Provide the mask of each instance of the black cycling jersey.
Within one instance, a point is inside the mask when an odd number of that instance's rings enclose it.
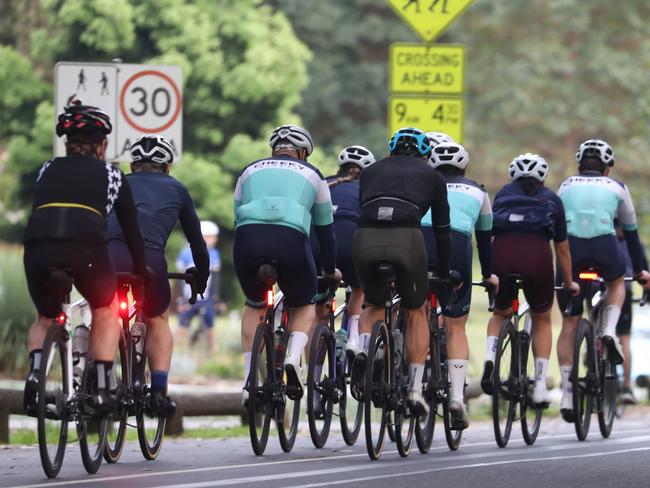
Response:
[[[134,260],[136,270],[141,271],[145,269],[144,247],[132,193],[123,173],[117,168],[104,161],[88,157],[68,156],[47,161],[39,171],[32,211],[25,231],[23,243],[57,240],[67,240],[103,244],[107,241],[106,218],[113,208],[123,229],[128,246]]]

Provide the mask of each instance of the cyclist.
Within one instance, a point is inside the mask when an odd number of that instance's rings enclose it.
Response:
[[[551,309],[553,303],[554,277],[553,260],[549,241],[553,240],[558,267],[564,280],[564,287],[572,293],[578,293],[579,287],[572,279],[570,251],[567,236],[564,208],[561,200],[554,192],[544,186],[549,170],[547,162],[539,155],[528,153],[515,157],[509,167],[509,175],[512,182],[504,186],[495,196],[493,208],[494,217],[493,230],[494,238],[492,246],[493,270],[501,279],[499,290],[496,296],[495,310],[487,325],[487,352],[481,384],[483,391],[492,395],[491,380],[499,331],[504,320],[512,316],[512,300],[516,293],[511,284],[503,280],[504,274],[518,274],[524,276],[523,291],[530,308],[533,328],[532,333],[532,346],[535,363],[535,383],[533,391],[533,403],[546,408],[550,402],[546,381],[552,344]]]
[[[246,299],[246,304],[242,317],[242,347],[244,354],[244,373],[246,382],[250,371],[251,350],[256,328],[263,318],[266,289],[257,279],[259,265],[263,261],[276,261],[278,284],[291,311],[289,318],[290,335],[284,361],[288,384],[294,401],[302,395],[302,370],[299,361],[316,323],[315,297],[317,293],[317,272],[309,240],[309,235],[312,224],[319,241],[323,267],[327,276],[340,281],[340,272],[335,269],[336,247],[333,231],[333,214],[329,187],[319,170],[306,161],[313,150],[313,141],[308,131],[295,125],[283,125],[273,130],[269,143],[272,149],[272,156],[252,163],[245,167],[237,181],[234,197],[235,235],[233,250],[235,270]],[[243,390],[242,402],[247,401],[247,391]]]
[[[419,226],[422,218],[431,207],[441,279],[448,278],[451,247],[449,223],[449,208],[445,181],[438,172],[425,163],[431,151],[431,147],[425,134],[417,128],[403,128],[394,133],[388,145],[390,156],[372,165],[362,172],[360,183],[361,214],[358,229],[354,237],[352,249],[354,263],[364,291],[367,304],[361,315],[359,327],[361,351],[353,363],[352,388],[355,398],[359,399],[372,325],[384,317],[385,290],[375,277],[377,263],[387,261],[392,263],[397,273],[396,286],[402,300],[401,307],[407,314],[406,350],[409,361],[409,406],[417,414],[427,413],[428,407],[422,395],[423,375],[428,346],[428,329],[425,303],[428,287],[426,246]]]
[[[181,223],[182,228],[191,246],[196,268],[187,271],[195,272],[198,292],[203,292],[209,275],[209,262],[207,249],[202,236],[192,197],[183,185],[169,174],[174,157],[173,147],[165,138],[156,134],[146,134],[136,140],[131,147],[131,173],[126,178],[132,191],[138,210],[140,225],[144,235],[146,264],[154,271],[155,277],[146,288],[143,310],[147,325],[146,352],[151,374],[151,396],[146,406],[149,414],[153,416],[172,416],[175,410],[175,403],[167,397],[167,382],[173,346],[173,339],[169,324],[168,309],[171,297],[169,282],[167,278],[167,264],[164,251],[168,239],[177,221]],[[115,215],[110,214],[108,224],[109,251],[118,272],[133,272],[134,265],[125,243],[125,238]]]
[[[92,313],[92,325],[89,342],[89,353],[96,365],[98,390],[91,399],[98,413],[109,413],[114,403],[107,388],[119,340],[119,328],[115,298],[116,288],[115,271],[106,246],[106,218],[113,207],[124,233],[129,252],[133,258],[135,272],[144,277],[149,276],[144,257],[144,247],[136,209],[128,183],[122,172],[104,161],[107,144],[106,136],[112,132],[110,117],[96,107],[86,106],[74,98],[59,116],[56,128],[57,137],[66,136],[66,156],[47,161],[41,168],[38,174],[33,205],[24,236],[24,263],[29,292],[38,313],[37,318],[29,330],[28,341],[30,368],[26,382],[24,396],[25,413],[35,416],[38,385],[38,371],[41,366],[42,345],[53,318],[61,313],[61,305],[53,295],[46,278],[53,267],[71,271],[76,287],[90,305]]]
[[[650,273],[644,269],[643,251],[637,231],[635,209],[627,186],[608,177],[609,170],[614,165],[615,157],[612,148],[604,140],[590,139],[581,144],[576,154],[578,165],[578,175],[570,177],[561,184],[558,193],[564,203],[574,275],[586,267],[595,267],[606,282],[607,292],[602,315],[602,338],[608,359],[615,363],[621,363],[623,359],[622,350],[616,336],[616,325],[620,316],[625,297],[624,277],[625,273],[625,262],[618,246],[614,228],[614,218],[618,217],[632,261],[635,279],[645,283],[643,287],[650,287]],[[563,391],[561,406],[561,414],[568,423],[574,421],[570,375],[573,363],[573,353],[576,330],[584,308],[581,297],[576,297],[572,305],[572,316],[564,318],[561,332],[558,338],[557,349],[562,379]],[[565,308],[567,300],[563,294],[558,294],[558,302]]]
[[[465,177],[465,173],[469,162],[469,154],[463,146],[454,142],[442,142],[433,147],[429,163],[442,174],[447,184],[447,191],[450,210],[452,253],[451,268],[460,273],[462,284],[456,291],[456,300],[449,304],[447,294],[443,293],[440,298],[442,303],[446,303],[443,314],[448,334],[447,349],[451,384],[450,391],[450,411],[453,423],[463,429],[469,426],[469,418],[463,401],[469,354],[469,347],[465,330],[471,301],[472,277],[472,231],[475,235],[483,280],[496,290],[498,286],[498,279],[491,271],[491,244],[492,212],[490,198],[481,185]],[[429,265],[435,267],[437,261],[434,235],[431,226],[430,209],[422,220],[421,224],[429,258]]]

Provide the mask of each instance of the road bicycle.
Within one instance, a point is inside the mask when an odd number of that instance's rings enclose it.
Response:
[[[521,303],[518,298],[519,291],[523,289],[526,278],[518,274],[506,274],[500,278],[502,286],[511,287],[515,290],[511,305],[513,312],[512,317],[503,321],[498,337],[491,384],[493,425],[496,443],[503,449],[508,443],[514,421],[520,420],[522,435],[527,445],[533,445],[538,435],[545,406],[533,404],[532,397],[535,380],[535,371],[534,358],[531,353],[532,333],[532,322],[529,305],[525,302]]]
[[[598,416],[599,427],[602,437],[606,438],[610,436],[616,414],[617,404],[618,377],[615,364],[607,356],[602,336],[602,309],[604,305],[607,291],[605,281],[595,269],[591,268],[578,273],[582,296],[585,301],[588,319],[581,318],[577,330],[574,345],[573,367],[570,376],[572,385],[573,417],[577,438],[582,441],[588,437],[591,415],[595,410]],[[640,302],[641,306],[645,305],[648,297],[646,290]],[[570,304],[566,313],[570,314]],[[625,280],[631,281],[632,277]]]
[[[117,273],[119,318],[121,325],[120,339],[110,387],[115,393],[118,405],[116,413],[109,416],[109,426],[104,455],[104,459],[111,464],[119,461],[125,442],[127,426],[136,427],[140,449],[146,460],[153,460],[157,458],[162,448],[167,417],[163,415],[151,417],[147,414],[147,404],[151,391],[151,383],[150,372],[147,367],[146,347],[147,328],[142,310],[143,294],[143,282],[139,276],[129,273]],[[196,303],[197,289],[194,275],[190,273],[169,273],[167,278],[182,280],[191,286],[190,304]],[[130,424],[128,419],[135,415],[135,424]]]
[[[70,295],[73,284],[73,277],[69,271],[61,269],[53,269],[46,280],[58,299],[62,304],[62,312],[52,321],[45,338],[42,350],[41,362],[43,366],[38,373],[37,414],[37,428],[40,458],[44,472],[50,478],[56,477],[61,469],[68,439],[68,424],[75,421],[83,464],[88,473],[95,474],[101,465],[106,436],[108,419],[94,410],[89,400],[97,388],[97,377],[94,362],[86,360],[86,352],[74,349],[87,337],[88,327],[91,322],[91,314],[87,303],[83,298],[70,304]],[[70,316],[80,314],[82,323],[74,330],[79,334],[79,338],[71,340],[73,334]]]
[[[294,390],[288,385],[283,365],[289,334],[288,330],[289,310],[284,305],[284,295],[280,292],[274,293],[274,285],[277,281],[276,261],[263,261],[258,266],[258,280],[266,289],[266,307],[263,320],[257,327],[252,348],[250,373],[246,382],[245,389],[249,396],[245,402],[252,448],[256,455],[262,455],[265,451],[269,436],[271,420],[275,420],[281,447],[285,453],[291,451],[296,440],[300,410],[300,392]]]

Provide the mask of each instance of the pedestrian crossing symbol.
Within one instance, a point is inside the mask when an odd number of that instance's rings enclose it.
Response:
[[[392,9],[426,42],[430,42],[434,40],[472,4],[475,0],[386,0]]]

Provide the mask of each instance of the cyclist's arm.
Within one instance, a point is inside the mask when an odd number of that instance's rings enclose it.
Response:
[[[184,204],[179,215],[179,219],[183,231],[190,245],[194,264],[197,269],[199,284],[206,285],[210,272],[210,265],[209,256],[206,244],[201,233],[200,222],[190,195],[187,192]]]
[[[142,274],[146,268],[146,264],[143,238],[138,218],[138,213],[129,184],[124,174],[120,172],[121,178],[121,184],[117,198],[114,205],[115,214],[122,229],[127,246],[132,257],[136,273]]]
[[[432,219],[432,226],[436,241],[439,268],[438,272],[441,278],[447,278],[449,275],[451,256],[451,237],[449,208],[446,183],[441,175],[436,172],[436,179],[434,183],[434,188],[432,201],[430,202]]]
[[[623,185],[623,191],[622,201],[618,208],[617,214],[623,233],[625,237],[626,243],[632,262],[634,273],[637,274],[644,270],[644,252],[638,234],[635,210],[629,190],[627,186]]]
[[[483,279],[491,276],[491,234],[493,219],[492,209],[490,199],[488,194],[484,193],[483,203],[480,212],[475,228],[475,234],[482,275]]]
[[[554,243],[556,258],[557,262],[562,273],[564,283],[569,284],[573,282],[572,270],[572,266],[569,243],[567,238],[561,241],[555,241]]]
[[[336,258],[336,243],[333,231],[333,211],[329,187],[325,179],[321,179],[320,186],[312,210],[312,217],[315,231],[320,245],[322,265],[326,274],[332,274],[335,272]]]

